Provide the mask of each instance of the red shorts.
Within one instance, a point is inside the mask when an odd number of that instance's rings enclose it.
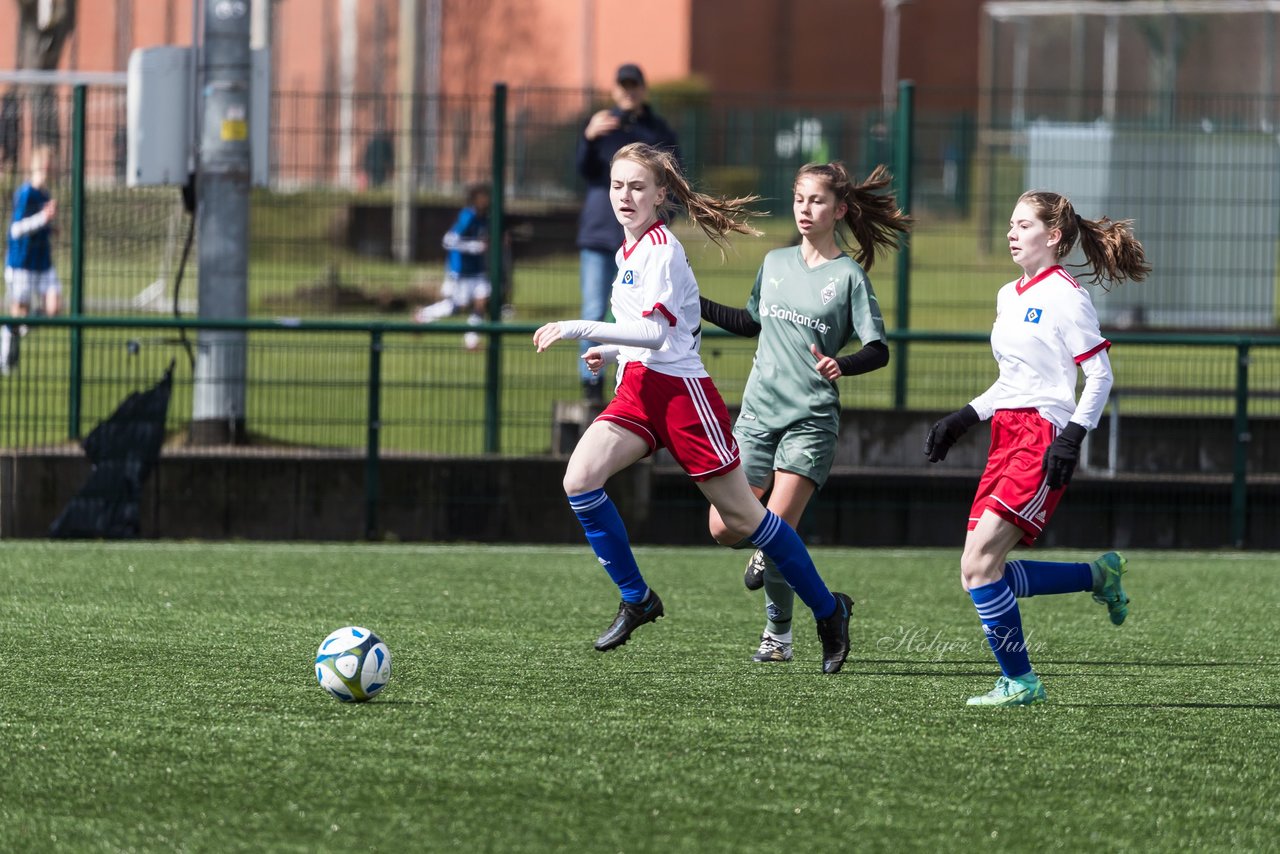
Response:
[[[730,419],[726,406],[710,378],[684,378],[661,373],[638,362],[630,362],[625,365],[621,381],[612,400],[597,420],[611,421],[633,432],[647,442],[651,453],[664,446],[681,466],[695,481],[703,481],[725,474],[739,465],[739,450],[732,433]]]
[[[1046,526],[1066,488],[1051,490],[1042,467],[1044,454],[1059,432],[1053,423],[1045,419],[1034,409],[998,410],[991,420],[991,441],[987,464],[980,481],[969,516],[968,529],[973,530],[984,511],[990,510],[1023,531],[1022,544],[1032,545]]]

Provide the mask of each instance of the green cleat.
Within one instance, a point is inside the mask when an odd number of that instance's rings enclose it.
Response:
[[[1107,606],[1110,619],[1114,625],[1121,625],[1127,617],[1130,599],[1124,592],[1121,581],[1128,560],[1117,552],[1108,552],[1093,562],[1095,577],[1100,580],[1094,590],[1093,597],[1094,601]]]
[[[986,694],[968,698],[967,704],[972,706],[1005,707],[1040,704],[1046,701],[1046,693],[1042,681],[1032,672],[1023,677],[1013,678],[1002,676],[998,678],[993,689]]]

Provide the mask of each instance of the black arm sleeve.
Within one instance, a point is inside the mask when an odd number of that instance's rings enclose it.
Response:
[[[712,301],[704,297],[700,297],[701,314],[702,318],[731,333],[745,337],[756,337],[761,329],[761,325],[751,317],[750,313],[744,308],[732,308]]]
[[[868,343],[855,353],[837,357],[836,361],[841,371],[842,376],[850,376],[866,373],[883,367],[889,363],[889,350],[885,342],[877,340]]]

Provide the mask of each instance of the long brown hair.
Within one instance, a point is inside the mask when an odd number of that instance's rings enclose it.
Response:
[[[1131,219],[1114,221],[1107,217],[1096,220],[1085,219],[1078,214],[1067,197],[1050,191],[1032,190],[1022,193],[1017,202],[1029,205],[1049,230],[1059,229],[1062,236],[1055,249],[1058,259],[1064,258],[1078,242],[1086,258],[1086,266],[1090,268],[1089,279],[1092,284],[1097,284],[1105,279],[1117,285],[1128,279],[1141,282],[1152,269],[1146,258],[1144,249],[1133,233]],[[1109,290],[1109,286],[1103,283],[1104,289]]]
[[[734,198],[714,197],[694,190],[682,173],[676,159],[670,152],[642,143],[631,143],[618,150],[611,160],[611,164],[621,160],[631,160],[646,168],[654,177],[655,183],[667,191],[666,198],[657,211],[660,218],[666,219],[681,206],[687,215],[705,234],[722,247],[727,246],[726,236],[731,232],[757,236],[763,233],[749,225],[749,219],[763,214],[749,207],[761,197],[754,195]]]
[[[851,243],[837,228],[837,238],[864,269],[869,271],[873,265],[877,249],[898,248],[901,237],[908,233],[913,223],[912,218],[900,210],[893,194],[883,192],[892,183],[892,177],[885,165],[878,165],[866,180],[856,185],[842,162],[834,161],[829,163],[810,163],[801,167],[796,175],[793,187],[803,178],[810,177],[820,180],[835,196],[837,203],[844,202],[848,208],[842,220],[848,228],[852,239]]]

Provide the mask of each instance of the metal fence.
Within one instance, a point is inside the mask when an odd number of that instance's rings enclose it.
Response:
[[[1248,484],[1280,476],[1280,463],[1259,440],[1280,413],[1276,294],[1280,167],[1273,135],[1257,120],[1276,111],[1256,98],[1180,96],[1153,114],[1149,98],[1099,100],[1081,92],[915,92],[904,86],[904,99],[887,115],[879,92],[837,101],[716,98],[697,93],[669,93],[655,105],[679,132],[685,165],[699,187],[725,193],[760,192],[774,212],[761,238],[736,240],[726,257],[691,231],[683,232],[703,293],[731,305],[744,302],[763,254],[796,239],[787,204],[794,169],[810,160],[843,159],[862,175],[880,161],[893,166],[917,223],[907,252],[881,259],[871,273],[895,345],[892,369],[842,382],[847,408],[948,411],[987,387],[994,369],[986,343],[998,287],[1018,274],[1003,248],[1009,207],[1027,185],[1045,185],[1073,196],[1086,216],[1134,217],[1156,269],[1149,281],[1094,294],[1105,327],[1118,380],[1105,426],[1092,436],[1088,465],[1102,476],[1161,475],[1205,477],[1231,483],[1240,505]],[[277,92],[273,105],[271,186],[254,190],[251,218],[246,453],[275,453],[281,448],[342,449],[356,454],[537,455],[551,450],[554,404],[579,395],[572,347],[533,357],[526,337],[541,321],[578,315],[574,144],[587,115],[605,102],[596,92],[530,89],[509,91],[501,127],[494,122],[493,99],[356,98],[349,112],[332,96]],[[177,443],[190,422],[192,385],[180,332],[193,329],[199,273],[195,247],[179,282],[179,265],[191,223],[178,188],[127,189],[124,184],[124,91],[95,85],[83,92],[78,116],[72,90],[11,90],[0,113],[0,181],[5,215],[28,151],[38,141],[57,146],[54,195],[69,199],[74,142],[84,150],[83,204],[63,204],[56,262],[83,309],[83,317],[32,321],[19,370],[0,380],[0,446],[20,451],[70,447],[132,391],[155,381],[172,358],[179,363],[168,429]],[[504,148],[504,218],[511,228],[504,278],[506,321],[483,327],[492,343],[474,352],[461,346],[463,327],[409,324],[412,308],[435,297],[443,273],[439,240],[455,216],[466,184],[490,181],[495,141]],[[1226,431],[1222,447],[1188,460],[1170,452],[1144,457],[1128,441],[1159,421]],[[727,399],[736,403],[750,368],[752,342],[710,334],[704,358]],[[414,227],[410,262],[393,260],[390,234],[395,181],[410,150]],[[407,108],[420,131],[409,138],[398,126]],[[335,130],[336,117],[350,113],[352,124]]]
[[[278,321],[212,322],[87,318],[30,318],[18,368],[0,380],[0,445],[23,452],[75,452],[78,442],[132,393],[155,383],[174,360],[178,362],[166,427],[169,448],[186,447],[192,418],[193,383],[184,341],[197,341],[195,327],[245,330],[247,341],[246,442],[236,454],[272,456],[312,452],[355,454],[375,472],[380,459],[478,455],[537,456],[556,451],[557,403],[576,398],[575,348],[566,346],[533,356],[530,324],[492,324],[481,327],[489,342],[479,351],[460,346],[467,325],[382,324],[341,321]],[[1118,379],[1104,421],[1090,436],[1083,466],[1089,477],[1157,480],[1231,492],[1230,508],[1223,508],[1223,542],[1244,543],[1250,488],[1280,480],[1280,337],[1116,333],[1112,357]],[[905,394],[896,389],[893,372],[883,371],[840,381],[844,403],[857,425],[857,413],[892,409],[897,401],[913,411],[943,413],[963,404],[988,386],[996,373],[985,336],[979,333],[891,332],[896,359],[910,353]],[[739,401],[751,364],[752,342],[710,332],[703,351],[709,368],[731,407]],[[908,453],[860,456],[843,464],[864,473],[926,468],[915,441],[906,441]],[[883,437],[867,444],[892,444],[903,437]]]
[[[1016,273],[1003,249],[1008,212],[1021,189],[1043,185],[1074,197],[1083,215],[1133,219],[1156,268],[1151,280],[1096,300],[1105,325],[1115,329],[1274,330],[1277,318],[1275,245],[1280,229],[1280,156],[1267,117],[1276,113],[1270,98],[1179,93],[1173,107],[1136,95],[1021,90],[925,90],[887,115],[879,92],[835,99],[732,98],[671,91],[655,105],[680,134],[685,165],[699,187],[722,193],[759,192],[775,216],[764,224],[765,238],[737,240],[727,259],[692,234],[688,243],[704,289],[716,299],[741,300],[765,251],[796,239],[787,204],[793,172],[806,160],[843,159],[862,175],[884,161],[912,188],[908,203],[917,219],[902,313],[890,257],[873,274],[888,321],[896,327],[982,330],[990,324],[994,291]],[[491,181],[494,139],[505,142],[504,211],[509,230],[506,301],[522,320],[567,316],[577,311],[576,216],[581,187],[573,167],[574,145],[588,114],[606,102],[596,93],[573,90],[509,90],[502,127],[495,126],[492,97],[417,99],[408,105],[386,95],[354,96],[349,110],[335,96],[279,91],[272,102],[270,187],[253,191],[249,291],[251,316],[401,318],[437,294],[442,275],[441,237],[453,220],[467,184]],[[85,196],[82,210],[65,209],[56,258],[66,280],[71,261],[70,223],[83,218],[83,306],[91,314],[194,311],[199,278],[197,244],[177,294],[178,266],[190,222],[178,188],[125,188],[125,93],[121,87],[89,86],[84,107]],[[71,89],[10,88],[0,115],[0,191],[7,206],[32,143],[51,140],[60,151],[53,191],[69,195],[74,113]],[[392,212],[401,173],[410,186],[413,224],[408,261],[393,259]],[[911,135],[911,157],[899,153],[903,132]],[[416,117],[412,135],[399,127],[406,115]]]

